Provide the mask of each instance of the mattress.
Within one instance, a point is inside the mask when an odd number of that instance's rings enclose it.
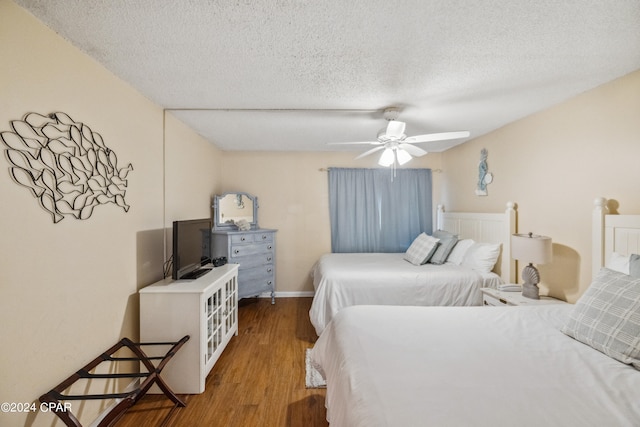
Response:
[[[411,307],[361,306],[346,308],[335,317],[315,344],[310,355],[327,380],[327,417],[331,427],[436,426],[563,426],[640,426],[640,371],[617,361],[563,334],[560,330],[572,305],[502,307]]]
[[[496,273],[483,274],[462,266],[450,264],[439,265],[431,264],[416,266],[404,260],[404,253],[337,253],[322,256],[312,269],[312,274],[315,293],[310,312],[310,320],[319,336],[332,317],[343,308],[354,305],[405,305],[428,306],[470,306],[482,304],[481,287],[494,287],[503,281]]]

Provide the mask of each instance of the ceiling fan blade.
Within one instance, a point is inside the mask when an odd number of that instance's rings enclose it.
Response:
[[[359,142],[329,142],[328,145],[365,145],[363,144],[378,145],[382,143],[378,141],[361,141]]]
[[[424,155],[428,153],[427,151],[423,150],[423,149],[413,145],[404,143],[401,143],[397,146],[402,149],[403,149],[413,156],[415,157],[419,157]]]
[[[378,146],[363,153],[357,156],[355,159],[359,159],[371,154],[377,151],[381,150],[385,148],[384,146]]]
[[[406,123],[394,120],[390,120],[385,133],[387,137],[394,138],[400,138],[404,134]]]
[[[434,133],[432,134],[418,135],[405,138],[403,142],[406,143],[412,143],[429,142],[462,138],[468,137],[471,133],[467,131],[457,131],[455,132]]]

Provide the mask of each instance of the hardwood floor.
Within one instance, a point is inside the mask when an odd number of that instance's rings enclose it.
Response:
[[[183,408],[176,408],[164,395],[146,395],[117,422],[116,427],[162,426],[175,427],[219,426],[232,427],[270,426],[297,427],[326,427],[325,389],[305,389],[305,348],[311,348],[317,337],[308,316],[312,298],[279,298],[273,306],[268,299],[241,300],[239,310],[239,335],[233,338],[208,376],[205,393],[198,395],[181,395],[188,405]]]

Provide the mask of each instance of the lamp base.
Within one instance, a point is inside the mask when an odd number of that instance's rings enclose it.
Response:
[[[539,300],[540,298],[539,293],[539,289],[537,285],[539,282],[539,272],[531,263],[523,269],[522,276],[524,280],[523,287],[523,291],[522,295],[527,298]]]
[[[537,300],[540,299],[538,286],[535,284],[524,283],[523,286],[523,290],[522,294],[524,297]]]

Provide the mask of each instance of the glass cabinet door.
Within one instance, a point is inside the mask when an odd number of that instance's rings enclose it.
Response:
[[[206,299],[205,309],[207,314],[207,350],[205,359],[205,363],[208,363],[218,348],[223,339],[223,309],[225,308],[222,303],[222,289],[218,289]]]
[[[237,276],[235,276],[225,283],[225,334],[227,334],[234,326],[237,322]]]

